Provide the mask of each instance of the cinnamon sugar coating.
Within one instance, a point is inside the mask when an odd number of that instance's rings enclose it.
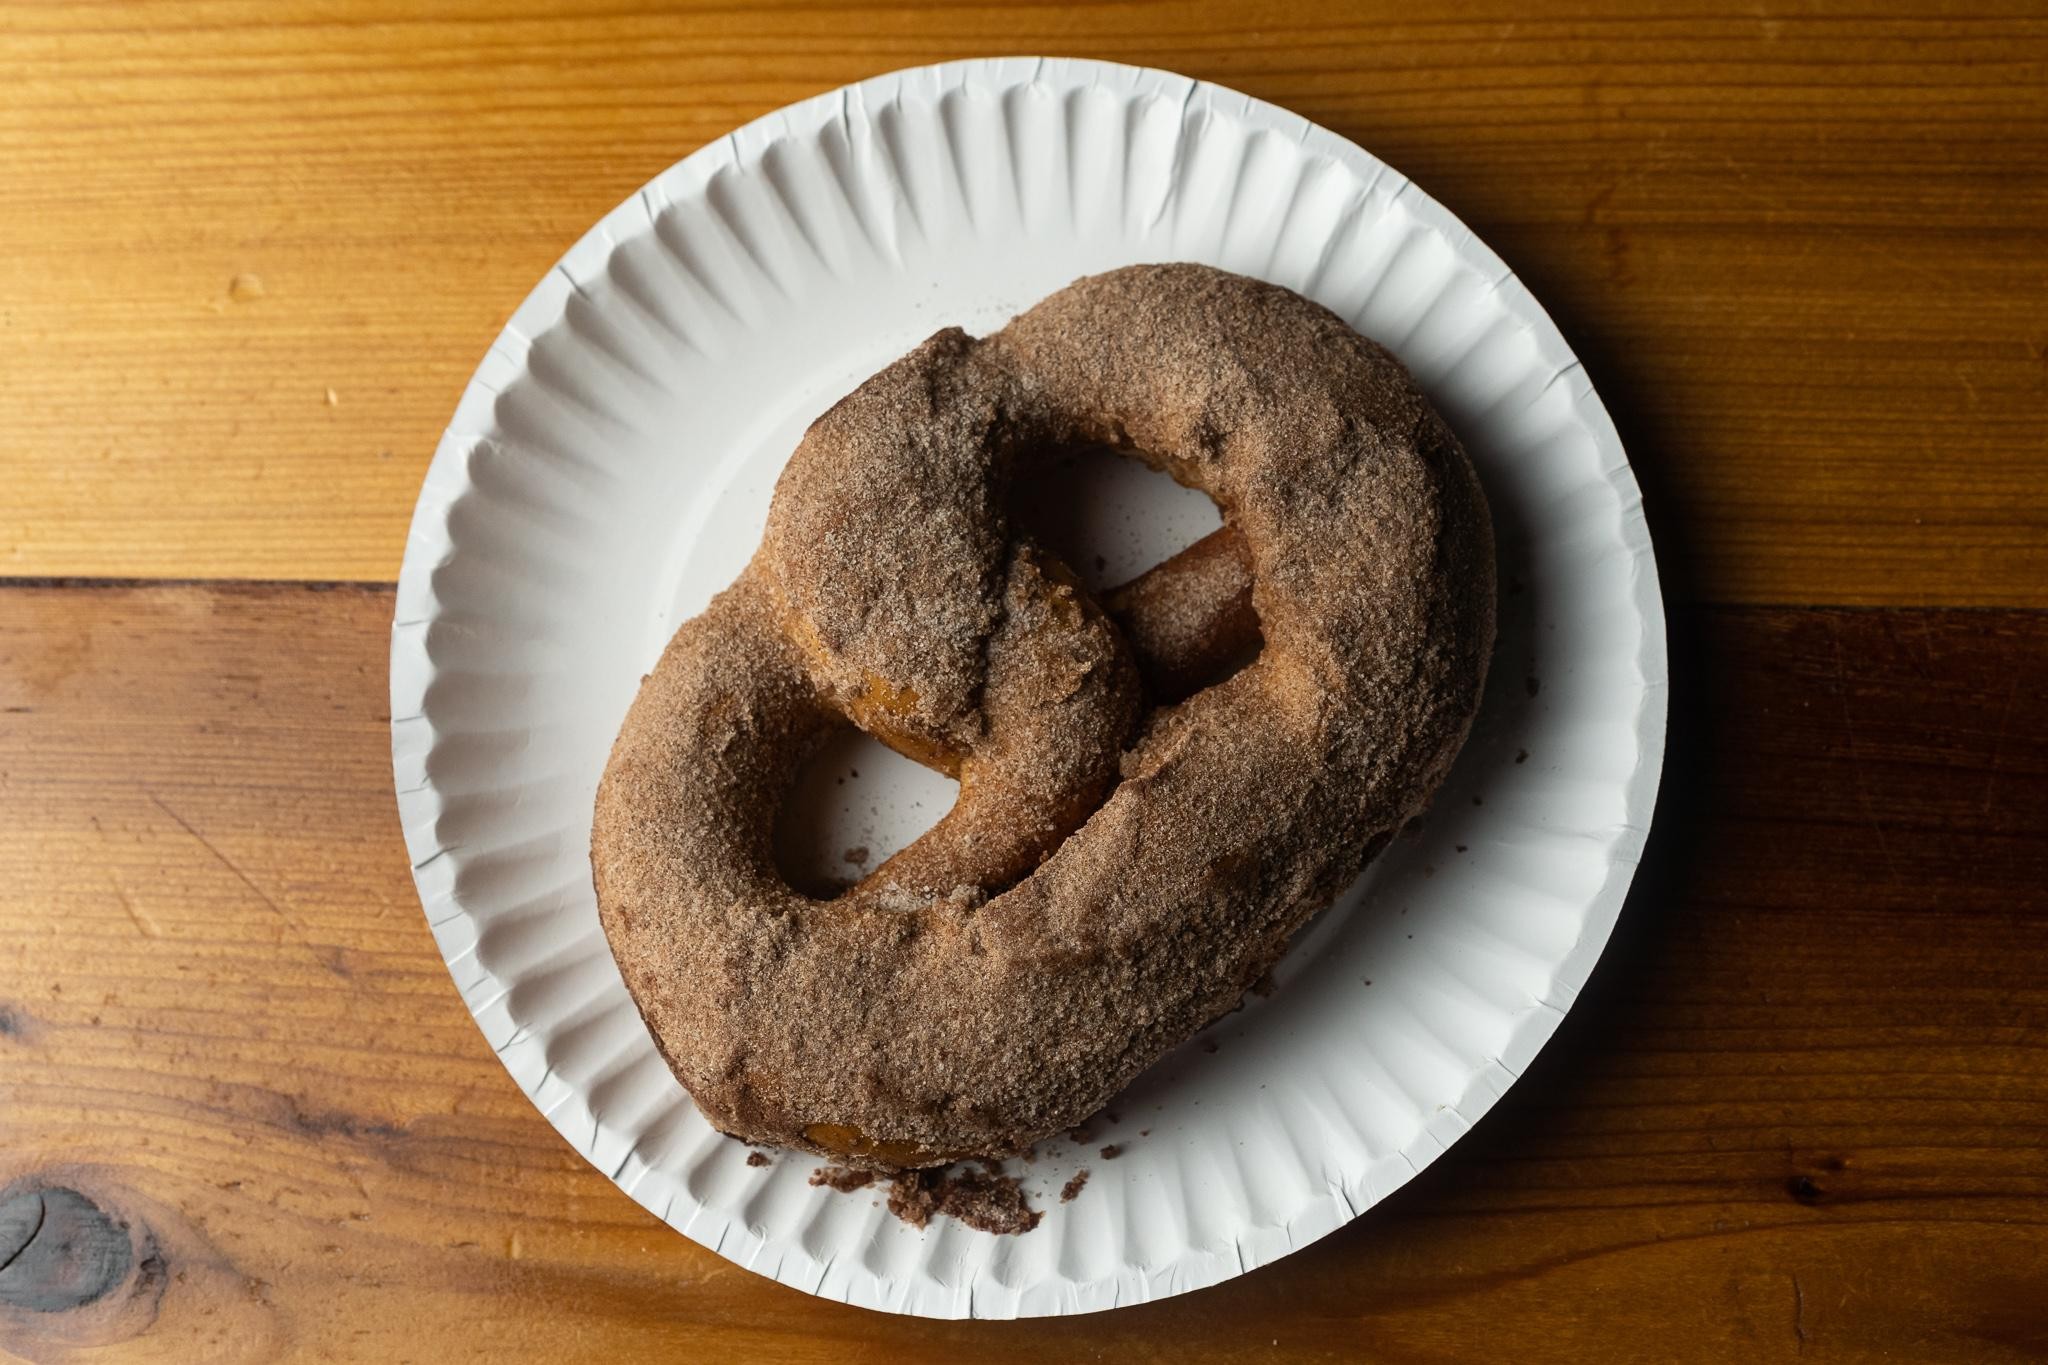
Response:
[[[736,583],[677,633],[630,709],[599,790],[592,853],[602,922],[627,983],[661,1051],[708,1118],[724,1131],[873,1167],[927,1166],[965,1155],[1006,1156],[1086,1118],[1156,1057],[1228,1009],[1442,782],[1477,708],[1493,634],[1494,566],[1486,504],[1463,450],[1396,360],[1322,308],[1282,288],[1195,265],[1132,267],[1077,281],[980,341],[949,328],[869,380],[811,427],[780,478],[763,545]],[[1006,493],[1054,449],[1103,443],[1154,464],[1219,502],[1228,530],[1097,604],[1007,521]],[[847,719],[963,782],[955,811],[841,897],[821,903],[793,891],[774,866],[772,826],[806,755]],[[1263,641],[1252,663],[1184,701],[1147,710],[1252,641]]]

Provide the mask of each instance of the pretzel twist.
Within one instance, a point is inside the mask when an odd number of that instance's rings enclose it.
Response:
[[[1493,559],[1486,505],[1463,451],[1396,361],[1323,309],[1281,288],[1198,266],[1133,267],[1076,282],[981,341],[949,328],[877,374],[811,426],[780,479],[762,546],[737,582],[677,633],[629,711],[599,792],[592,850],[601,918],[628,985],[662,1052],[709,1119],[724,1131],[884,1167],[1011,1153],[1085,1118],[1157,1056],[1227,1009],[1441,782],[1477,708],[1493,631]],[[1052,449],[1103,444],[1150,462],[1219,502],[1227,528],[1096,603],[1057,560],[1008,525],[1004,498]],[[804,758],[848,722],[961,782],[956,806],[924,835],[833,900],[804,896],[776,870],[772,828]],[[1257,659],[1204,688],[1253,645]]]

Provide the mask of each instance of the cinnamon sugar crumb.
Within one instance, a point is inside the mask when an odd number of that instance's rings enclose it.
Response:
[[[1085,1168],[1075,1173],[1064,1185],[1059,1196],[1061,1204],[1070,1203],[1084,1188],[1090,1176],[1090,1171]]]
[[[969,1165],[902,1171],[889,1178],[875,1171],[827,1164],[814,1169],[809,1184],[848,1194],[886,1181],[888,1211],[912,1226],[924,1230],[935,1216],[949,1216],[976,1230],[999,1235],[1018,1234],[1034,1230],[1043,1215],[1027,1204],[1020,1181],[992,1163],[982,1162],[979,1168]]]
[[[1119,1157],[1123,1151],[1121,1144],[1110,1144],[1100,1148],[1099,1157],[1104,1160],[1113,1160]]]
[[[1043,1215],[1026,1204],[1020,1182],[991,1164],[978,1169],[968,1165],[930,1170],[907,1170],[894,1177],[888,1197],[889,1211],[910,1225],[923,1230],[934,1216],[949,1216],[976,1230],[999,1235],[1023,1234],[1036,1228]]]

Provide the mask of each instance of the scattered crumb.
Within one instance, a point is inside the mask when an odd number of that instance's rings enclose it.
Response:
[[[984,1162],[980,1170],[968,1165],[899,1173],[891,1184],[887,1205],[892,1213],[916,1228],[924,1229],[935,1215],[948,1215],[974,1229],[999,1235],[1020,1234],[1034,1230],[1043,1215],[1026,1204],[1019,1180]]]
[[[1263,998],[1271,995],[1277,987],[1277,982],[1272,972],[1269,968],[1259,976],[1251,985],[1250,992]]]
[[[924,1229],[936,1215],[950,1216],[976,1230],[997,1234],[1020,1234],[1036,1228],[1042,1215],[1027,1205],[1019,1179],[1004,1174],[999,1165],[984,1161],[979,1168],[965,1164],[935,1169],[902,1171],[887,1179],[887,1205],[890,1212],[915,1228]],[[814,1169],[809,1184],[847,1193],[871,1187],[885,1179],[881,1173],[827,1164]]]
[[[1069,1130],[1067,1136],[1076,1143],[1084,1145],[1090,1142],[1094,1134],[1093,1121],[1089,1119]]]
[[[1514,761],[1517,764],[1522,764],[1526,762],[1530,755],[1526,749],[1520,749]]]
[[[1423,875],[1427,878],[1433,878],[1436,871],[1435,866],[1426,864],[1423,869]]]
[[[1476,807],[1483,806],[1483,798],[1478,795],[1474,795],[1472,799],[1472,804]]]
[[[1468,851],[1468,846],[1461,844],[1455,846],[1455,851],[1462,854]]]
[[[1532,675],[1525,679],[1525,685],[1528,695],[1533,698],[1538,695],[1541,683],[1539,679]]]
[[[1120,1121],[1120,1116],[1116,1112],[1105,1109],[1102,1113],[1102,1117],[1111,1125],[1117,1125]]]
[[[1371,979],[1366,978],[1362,980],[1364,986],[1369,987],[1373,984]]]
[[[771,1158],[759,1151],[750,1151],[746,1158],[746,1164],[750,1167],[760,1168],[770,1166],[772,1162]]]
[[[1139,1137],[1148,1137],[1150,1133],[1150,1128],[1139,1130]]]
[[[1123,1148],[1121,1144],[1109,1144],[1101,1148],[1098,1155],[1102,1160],[1114,1160],[1122,1154]]]
[[[1089,1179],[1090,1173],[1087,1169],[1082,1169],[1075,1174],[1066,1182],[1061,1191],[1059,1197],[1062,1204],[1071,1202],[1082,1190]]]
[[[869,860],[870,850],[867,845],[848,847],[843,854],[844,862],[855,865],[863,865]]]
[[[1204,1039],[1202,1045],[1202,1050],[1208,1054],[1216,1054],[1219,1050],[1219,1044],[1213,1039]]]
[[[243,273],[233,276],[228,287],[228,295],[231,300],[238,303],[251,301],[263,297],[266,291],[261,277],[252,273]]]

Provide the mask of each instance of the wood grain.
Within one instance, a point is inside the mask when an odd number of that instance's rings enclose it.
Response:
[[[1073,52],[1170,67],[1272,99],[1357,140],[1421,182],[1496,246],[1552,309],[1610,403],[1645,487],[1674,592],[1708,601],[2048,605],[2048,176],[2048,19],[2031,0],[1754,7],[1719,17],[1692,3],[1595,0],[1553,19],[1516,0],[1331,7],[1268,0],[1015,6],[646,4],[631,0],[571,18],[528,0],[53,5],[15,2],[0,17],[0,574],[391,580],[423,466],[471,368],[530,284],[601,214],[682,154],[785,102],[902,65],[994,52]]]
[[[130,1246],[120,1287],[72,1310],[25,1308],[20,1249],[0,1245],[0,1345],[38,1361],[112,1342],[105,1359],[638,1357],[664,1349],[697,1360],[1379,1359],[1541,1361],[1774,1358],[2008,1361],[2048,1354],[2048,1167],[2040,1152],[2048,1118],[2048,746],[2037,709],[2048,674],[2048,615],[2028,612],[1710,609],[1675,616],[1673,746],[1653,845],[1609,956],[1539,1064],[1467,1139],[1370,1217],[1269,1269],[1183,1299],[1072,1321],[947,1324],[889,1318],[815,1300],[744,1272],[661,1227],[573,1154],[515,1089],[464,1012],[421,921],[392,807],[382,686],[391,599],[385,591],[274,586],[0,589],[0,1243],[35,1196]]]
[[[645,1358],[763,1360],[1740,1359],[2028,1360],[2048,1357],[2048,726],[2048,613],[1840,607],[2048,607],[2048,17],[2031,1],[1710,6],[1589,0],[1556,17],[1507,0],[1334,7],[1268,0],[1053,5],[614,3],[569,17],[540,1],[0,4],[0,575],[389,581],[428,452],[472,366],[532,281],[599,215],[677,157],[780,104],[893,67],[1004,51],[1079,53],[1180,69],[1280,103],[1357,140],[1421,182],[1501,252],[1555,314],[1617,416],[1654,522],[1674,614],[1672,751],[1653,843],[1612,949],[1545,1056],[1471,1136],[1371,1216],[1270,1268],[1194,1296],[1075,1321],[947,1324],[889,1318],[815,1300],[744,1272],[656,1224],[564,1145],[507,1078],[464,1011],[420,918],[392,804],[383,695],[391,595],[364,586],[0,584],[0,1356],[32,1360]]]

